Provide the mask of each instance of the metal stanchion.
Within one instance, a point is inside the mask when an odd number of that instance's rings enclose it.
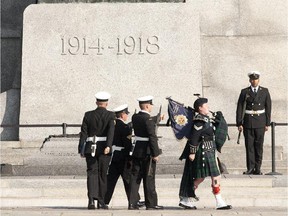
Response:
[[[66,137],[67,133],[66,132],[67,128],[67,124],[65,123],[62,124],[63,128],[63,136]]]
[[[271,138],[272,142],[271,146],[272,150],[272,172],[267,173],[266,175],[283,175],[280,173],[276,172],[275,156],[275,128],[276,124],[275,122],[271,122]]]

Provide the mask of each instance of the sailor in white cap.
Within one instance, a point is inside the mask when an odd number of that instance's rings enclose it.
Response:
[[[88,209],[95,209],[95,205],[94,200],[98,200],[97,207],[99,209],[107,209],[108,207],[104,202],[104,197],[106,193],[107,187],[107,173],[109,162],[111,157],[109,153],[111,152],[114,133],[114,128],[115,114],[112,112],[106,109],[108,105],[108,101],[111,96],[108,92],[99,92],[95,94],[97,107],[95,110],[92,110],[85,113],[82,123],[79,143],[78,147],[78,151],[82,157],[86,157],[87,171],[87,178],[88,200]]]
[[[123,181],[125,190],[127,197],[129,196],[129,183],[130,177],[125,168],[129,156],[129,152],[132,146],[131,140],[132,134],[132,128],[130,128],[128,124],[124,123],[127,121],[129,112],[127,103],[119,106],[113,110],[116,115],[116,120],[112,150],[112,156],[107,177],[107,192],[105,196],[105,204],[108,205],[112,197],[117,181],[121,175]]]
[[[163,209],[163,206],[158,206],[158,201],[157,194],[155,186],[155,181],[156,163],[159,159],[161,152],[158,145],[158,139],[156,133],[156,127],[155,118],[150,116],[152,110],[153,104],[153,96],[146,96],[136,99],[138,100],[141,111],[137,113],[132,116],[132,123],[135,135],[135,146],[132,155],[132,170],[130,186],[129,206],[128,209],[131,210],[137,210],[138,208],[137,203],[138,199],[138,195],[141,179],[143,179],[143,185],[145,193],[145,198],[146,210],[152,210]]]
[[[116,115],[116,120],[112,150],[112,155],[111,162],[109,166],[107,178],[107,191],[105,197],[105,203],[107,206],[110,202],[113,195],[116,184],[121,175],[123,181],[126,194],[129,200],[129,187],[131,172],[131,162],[132,164],[131,158],[129,155],[132,145],[131,139],[132,135],[132,129],[131,125],[125,123],[128,119],[129,112],[127,103],[117,107],[113,110]],[[137,202],[138,207],[141,207],[146,203],[139,201]],[[140,200],[140,195],[138,195],[138,200]]]
[[[258,71],[251,71],[248,73],[248,77],[253,80],[258,80],[260,76],[260,72]]]
[[[107,92],[102,91],[95,94],[96,101],[97,100],[99,102],[108,102],[109,98],[110,100],[111,95]]]
[[[140,97],[136,100],[140,103],[138,104],[148,104],[153,105],[152,99],[153,101],[153,96],[149,95],[149,96]]]
[[[263,149],[264,135],[270,125],[271,113],[271,98],[268,89],[263,87],[259,85],[260,72],[256,71],[252,71],[248,73],[250,86],[241,90],[237,105],[236,118],[236,124],[238,128],[240,136],[242,131],[244,132],[246,153],[246,162],[247,170],[243,173],[248,175],[252,174],[257,175],[262,175],[261,169],[263,154]]]

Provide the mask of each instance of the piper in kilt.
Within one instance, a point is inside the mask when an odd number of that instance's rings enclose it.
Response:
[[[206,177],[211,176],[212,184],[212,191],[215,197],[216,201],[216,209],[230,209],[233,207],[231,205],[227,205],[221,196],[220,189],[220,182],[221,176],[219,168],[217,159],[215,137],[212,123],[208,115],[209,114],[208,99],[206,98],[198,98],[194,103],[194,108],[197,113],[194,118],[194,124],[191,131],[191,135],[187,143],[190,147],[189,158],[191,162],[191,170],[194,181],[194,190],[196,190],[200,183],[203,182]]]

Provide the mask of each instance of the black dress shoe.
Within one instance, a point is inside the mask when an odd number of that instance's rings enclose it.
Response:
[[[89,199],[88,204],[88,208],[89,210],[94,209],[95,209],[95,204],[94,199]]]
[[[139,209],[138,205],[133,204],[129,204],[128,209],[129,210],[139,210]]]
[[[232,209],[232,206],[231,205],[227,205],[222,207],[217,208],[217,210],[227,210]]]
[[[162,206],[155,205],[157,206],[150,207],[146,207],[146,210],[160,210],[164,209],[164,207]]]
[[[250,175],[254,174],[254,173],[253,169],[249,169],[251,170],[248,170],[242,173],[245,175]]]
[[[106,204],[99,202],[97,204],[97,209],[108,209],[108,206]]]
[[[255,175],[263,175],[263,174],[260,170],[256,170],[252,173]]]
[[[138,207],[140,208],[144,206],[145,206],[145,201],[138,201],[137,204]]]

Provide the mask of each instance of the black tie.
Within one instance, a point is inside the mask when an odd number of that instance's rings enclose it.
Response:
[[[254,88],[254,89],[254,93],[256,96],[257,92],[256,88]]]

